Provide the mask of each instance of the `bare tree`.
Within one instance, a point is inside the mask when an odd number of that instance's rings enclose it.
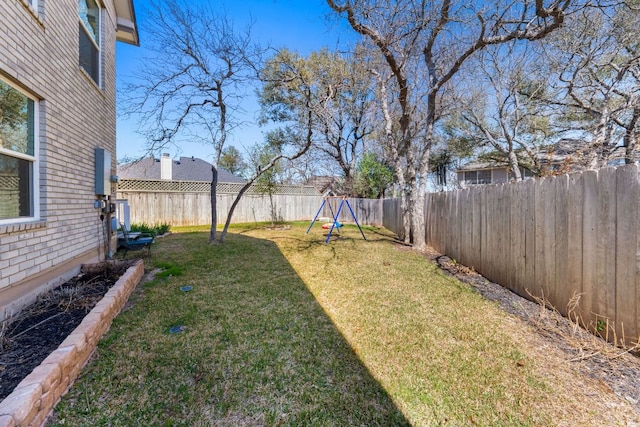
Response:
[[[638,133],[640,129],[640,47],[637,42],[640,29],[640,12],[623,4],[610,10],[611,17],[589,10],[573,16],[569,30],[558,36],[548,53],[558,70],[558,88],[564,97],[549,100],[549,102],[564,108],[561,118],[568,130],[579,130],[588,142],[578,149],[577,161],[580,166],[590,169],[602,167],[614,158],[623,159],[627,164],[638,160]]]
[[[287,50],[281,50],[266,62],[260,73],[263,84],[259,96],[261,107],[261,123],[273,122],[282,126],[268,133],[264,152],[270,152],[274,154],[270,159],[263,158],[253,174],[241,189],[231,206],[224,228],[218,241],[223,242],[230,224],[231,216],[242,196],[264,173],[273,169],[281,162],[294,161],[306,154],[313,144],[318,123],[317,113],[331,100],[334,93],[318,86],[309,71],[308,63],[298,55]]]
[[[548,80],[540,78],[537,70],[541,68],[534,55],[525,47],[520,47],[515,52],[513,44],[506,44],[487,49],[477,56],[470,64],[475,87],[468,89],[464,101],[464,106],[458,114],[463,122],[458,128],[458,132],[462,133],[479,147],[484,147],[497,154],[496,160],[506,162],[515,181],[522,180],[521,166],[537,174],[541,174],[540,154],[549,142],[552,131],[551,122],[551,110],[542,100],[547,97]]]
[[[178,145],[187,138],[203,139],[212,145],[213,151],[211,194],[211,221],[210,242],[216,241],[216,207],[217,165],[230,131],[240,125],[236,117],[243,96],[256,80],[256,71],[260,65],[263,50],[251,41],[251,26],[238,30],[227,16],[217,14],[211,4],[198,5],[178,0],[151,2],[149,21],[153,23],[150,44],[154,56],[145,60],[135,82],[126,88],[125,99],[128,114],[136,114],[140,119],[140,125],[148,141],[148,152],[157,152],[170,145]]]
[[[490,1],[416,0],[327,0],[328,5],[337,13],[345,17],[353,29],[364,37],[383,60],[387,67],[377,72],[383,110],[386,120],[385,145],[393,158],[396,177],[403,189],[404,239],[419,249],[426,248],[425,233],[424,202],[426,187],[426,176],[429,170],[430,150],[435,141],[436,125],[443,111],[442,96],[448,85],[454,82],[463,64],[486,47],[518,40],[540,40],[561,26],[567,13],[585,6],[585,2],[572,2],[568,0],[508,2],[499,0]],[[416,58],[421,58],[422,64],[416,64]]]
[[[344,192],[350,195],[353,191],[357,159],[365,149],[365,139],[374,131],[370,115],[373,102],[373,91],[372,82],[364,57],[357,52],[353,55],[347,56],[322,50],[311,54],[306,60],[310,73],[310,77],[321,88],[331,95],[327,102],[316,111],[319,137],[314,145],[314,149],[338,167],[344,179]]]

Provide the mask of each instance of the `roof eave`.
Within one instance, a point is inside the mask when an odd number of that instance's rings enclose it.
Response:
[[[116,39],[119,41],[137,46],[139,46],[139,37],[133,2],[133,0],[114,0],[114,2],[116,13]]]

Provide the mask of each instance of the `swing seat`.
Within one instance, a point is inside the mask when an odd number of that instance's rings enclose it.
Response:
[[[331,229],[333,223],[326,223],[322,225],[322,229]],[[343,225],[338,222],[336,222],[335,225],[336,228],[343,227],[341,226]]]

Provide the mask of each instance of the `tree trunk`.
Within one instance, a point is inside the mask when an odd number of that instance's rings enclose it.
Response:
[[[244,193],[248,190],[251,185],[253,184],[254,180],[251,180],[245,184],[241,189],[235,198],[232,204],[228,213],[226,221],[223,229],[220,234],[218,242],[223,244],[235,209]]]
[[[586,164],[587,169],[592,169],[590,170],[601,168],[607,162],[605,160],[608,156],[608,148],[610,144],[610,138],[611,134],[609,130],[609,122],[610,116],[608,108],[604,107],[600,115],[600,119],[595,132],[595,145],[588,155],[588,160]]]
[[[379,74],[375,70],[371,70],[377,79],[379,84],[381,108],[384,117],[385,129],[386,150],[393,162],[394,172],[400,191],[402,221],[403,223],[403,235],[400,236],[406,245],[411,243],[411,184],[405,180],[405,169],[402,163],[400,154],[394,138],[393,127],[394,122],[391,115],[387,97],[387,92],[386,83]]]
[[[214,243],[216,240],[217,214],[217,193],[218,173],[217,168],[212,164],[212,173],[213,173],[211,185],[211,198],[210,202],[211,206],[211,225],[209,241],[210,243]]]
[[[634,164],[636,159],[635,160],[636,142],[637,134],[636,129],[637,123],[640,119],[640,108],[633,108],[633,114],[630,121],[627,125],[625,129],[624,141],[625,153],[625,164]]]
[[[514,178],[516,182],[522,181],[522,177],[517,157],[515,152],[512,148],[508,154],[509,167],[514,175]]]
[[[413,242],[413,247],[419,251],[423,251],[427,248],[426,239],[425,203],[426,189],[426,177],[420,177],[415,181],[415,189],[413,194],[412,209],[412,220]]]
[[[401,190],[401,208],[403,227],[404,233],[403,240],[405,244],[411,244],[412,239],[411,220],[411,191],[408,191],[408,187],[411,187],[405,183],[403,188]]]
[[[413,197],[412,204],[412,215],[413,247],[419,251],[423,251],[427,248],[425,206],[427,181],[427,177],[429,169],[430,147],[429,149],[431,138],[427,137],[424,142],[425,148],[420,157],[418,170],[415,172]]]

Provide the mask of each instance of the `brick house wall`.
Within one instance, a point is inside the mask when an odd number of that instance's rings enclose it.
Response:
[[[100,84],[96,83],[79,64],[79,29],[78,0],[4,0],[0,21],[0,79],[36,101],[37,121],[37,148],[36,153],[39,182],[34,203],[39,206],[39,217],[0,221],[0,319],[8,316],[45,288],[54,286],[78,272],[82,263],[105,259],[106,220],[100,220],[101,210],[94,208],[95,148],[100,147],[111,154],[111,173],[115,174],[116,153],[115,82],[115,54],[117,13],[115,3],[122,0],[105,0],[97,3],[102,6],[100,55],[102,60]]]

